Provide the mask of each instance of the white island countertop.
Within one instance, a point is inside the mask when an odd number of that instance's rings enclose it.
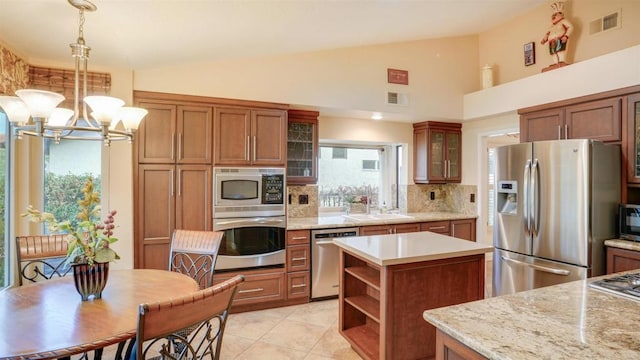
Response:
[[[382,266],[401,264],[442,259],[488,253],[494,251],[492,246],[425,231],[419,232],[385,235],[365,236],[338,238],[333,240],[334,244],[343,249],[372,263]]]

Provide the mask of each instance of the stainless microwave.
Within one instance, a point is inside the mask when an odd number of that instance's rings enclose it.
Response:
[[[625,239],[636,241],[640,241],[640,205],[626,204],[620,204],[619,219],[619,228],[620,238]]]
[[[214,218],[265,216],[280,216],[285,215],[284,193],[286,188],[285,183],[285,168],[245,168],[215,167],[214,172],[214,189],[213,194],[214,212]]]

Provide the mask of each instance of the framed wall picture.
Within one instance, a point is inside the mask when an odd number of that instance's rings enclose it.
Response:
[[[531,42],[524,44],[524,64],[525,66],[529,66],[535,64],[535,44],[534,42]]]
[[[408,72],[407,70],[403,70],[393,69],[387,68],[388,83],[397,84],[408,85]]]

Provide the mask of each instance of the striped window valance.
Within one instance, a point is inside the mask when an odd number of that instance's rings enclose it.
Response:
[[[29,87],[37,89],[46,90],[56,92],[65,96],[65,101],[59,106],[67,108],[73,109],[74,96],[75,76],[74,70],[61,69],[29,66]],[[109,95],[111,86],[111,77],[109,73],[87,72],[87,95]],[[80,79],[80,89],[82,89],[82,76]]]

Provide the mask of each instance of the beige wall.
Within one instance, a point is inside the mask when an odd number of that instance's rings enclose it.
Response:
[[[574,31],[569,40],[568,63],[576,63],[618,50],[640,44],[640,0],[571,0],[566,3],[565,17],[574,25]],[[501,84],[540,73],[541,69],[551,64],[547,45],[541,45],[540,41],[550,25],[551,8],[545,4],[521,16],[509,21],[479,35],[479,67],[488,64],[494,67],[494,84]],[[590,35],[588,27],[591,21],[621,9],[621,28]],[[530,66],[525,66],[523,56],[523,44],[535,41],[536,63]]]
[[[415,120],[439,119],[458,120],[462,119],[462,95],[478,88],[479,75],[476,70],[478,48],[476,35],[456,38],[418,41],[343,49],[265,58],[201,64],[185,64],[162,68],[135,70],[135,89],[142,90],[277,102],[327,108],[389,113],[386,121],[410,116]],[[409,86],[387,84],[387,68],[405,69],[409,71]],[[387,91],[403,92],[409,95],[408,107],[385,105]]]

